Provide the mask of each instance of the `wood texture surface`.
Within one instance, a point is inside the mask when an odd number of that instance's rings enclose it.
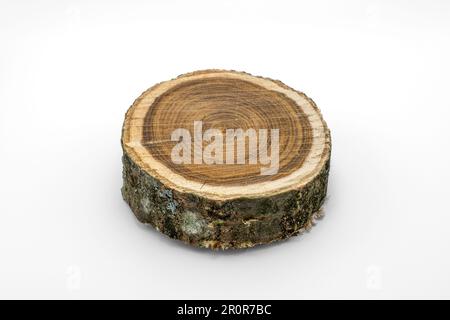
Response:
[[[183,75],[173,80],[158,84],[143,93],[127,112],[123,128],[122,139],[124,171],[123,195],[140,221],[150,224],[169,236],[200,247],[217,248],[243,248],[287,238],[306,229],[322,206],[326,193],[331,146],[329,130],[314,102],[305,95],[288,87],[280,82],[235,71],[207,70]],[[199,146],[193,146],[192,161],[187,164],[174,163],[171,152],[178,142],[171,139],[172,133],[179,128],[184,128],[190,132],[195,132],[195,123],[202,122],[202,133],[212,128],[224,134],[223,144],[228,129],[257,130],[265,129],[269,132],[278,131],[278,167],[274,174],[260,174],[267,163],[251,162],[250,145],[239,163],[237,152],[230,153],[233,163],[226,162],[227,152],[232,150],[223,145],[223,163],[215,152],[210,160],[204,150],[211,141],[202,140]],[[269,137],[268,150],[274,144]]]

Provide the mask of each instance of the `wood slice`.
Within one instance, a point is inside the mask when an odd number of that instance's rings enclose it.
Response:
[[[121,193],[140,222],[149,224],[168,236],[199,247],[216,248],[244,248],[288,238],[306,230],[320,210],[326,195],[331,149],[330,133],[315,103],[304,94],[294,90],[280,82],[235,71],[207,70],[186,74],[172,80],[158,84],[144,92],[134,103],[126,114],[122,135],[124,184]],[[237,129],[243,129],[244,137],[239,146]]]

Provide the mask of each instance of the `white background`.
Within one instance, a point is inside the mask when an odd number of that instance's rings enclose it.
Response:
[[[448,206],[450,170],[449,138],[450,96],[450,1],[197,1],[0,1],[0,298],[398,298],[450,298],[450,210]],[[233,69],[278,79],[315,99],[332,131],[332,164],[325,218],[309,233],[280,244],[236,252],[215,252],[190,248],[138,223],[121,197],[121,160],[120,135],[124,113],[138,95],[153,84],[187,72],[209,68]]]

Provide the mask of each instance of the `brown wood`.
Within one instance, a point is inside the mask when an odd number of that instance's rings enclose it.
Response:
[[[325,198],[331,147],[329,131],[316,105],[307,96],[288,87],[280,82],[239,72],[216,70],[207,70],[184,75],[170,81],[161,83],[144,92],[127,112],[123,128],[122,143],[124,154],[124,180],[123,195],[135,214],[142,222],[151,224],[167,235],[198,246],[214,248],[242,248],[286,238],[303,230],[319,210]],[[253,130],[258,134],[263,129],[278,133],[279,149],[278,168],[271,174],[261,174],[269,164],[256,161],[261,156],[249,153],[250,140],[246,140],[245,155],[239,160],[237,153],[226,146],[227,129]],[[181,140],[172,140],[172,133],[180,127],[192,133],[192,152],[189,156],[190,163],[174,163],[172,151]],[[202,134],[212,128],[223,135],[219,148],[210,153],[205,153],[212,140],[195,140],[195,126],[200,120]],[[268,137],[268,152],[274,144],[275,137]],[[217,150],[222,150],[224,154],[217,154]]]

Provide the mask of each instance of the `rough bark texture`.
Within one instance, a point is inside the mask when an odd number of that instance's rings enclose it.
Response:
[[[248,199],[244,198],[220,201],[211,200],[194,194],[181,193],[166,187],[137,166],[124,152],[123,161],[123,176],[124,184],[122,190],[123,197],[130,206],[139,221],[153,226],[159,231],[172,238],[180,240],[195,246],[215,249],[246,248],[288,238],[297,235],[309,226],[315,214],[319,212],[326,196],[329,167],[329,160],[315,179],[301,189],[291,191],[260,199]]]

